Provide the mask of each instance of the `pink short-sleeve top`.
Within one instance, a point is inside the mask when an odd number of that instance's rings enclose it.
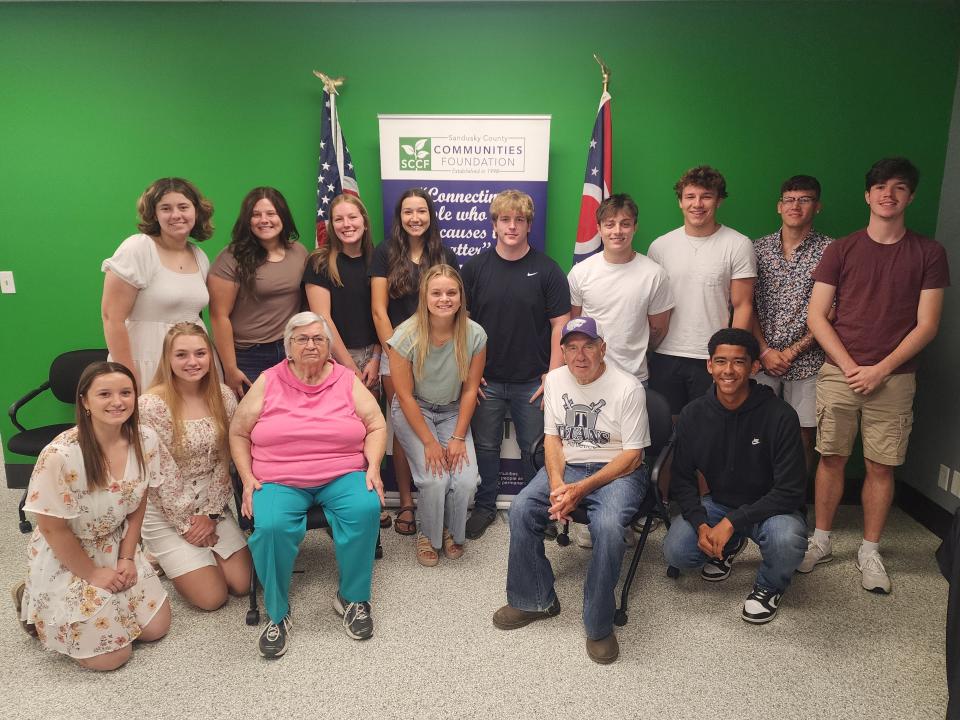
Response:
[[[354,374],[341,365],[331,362],[332,371],[320,385],[308,385],[299,380],[290,369],[287,360],[264,371],[265,387],[261,414],[251,434],[253,475],[262,483],[278,483],[295,487],[310,488],[324,485],[350,472],[367,470],[367,463],[363,451],[366,428],[356,412],[353,394]]]

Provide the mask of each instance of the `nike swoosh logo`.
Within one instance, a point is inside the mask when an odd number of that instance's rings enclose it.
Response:
[[[528,271],[527,276],[527,277],[531,277],[536,275],[539,273],[537,272],[529,273]]]

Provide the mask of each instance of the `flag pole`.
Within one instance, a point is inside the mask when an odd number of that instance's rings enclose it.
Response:
[[[609,68],[598,54],[594,52],[593,57],[600,66],[602,75],[602,92],[607,93],[611,73]]]
[[[600,203],[612,193],[612,126],[610,110],[611,98],[608,91],[611,71],[599,54],[594,53],[593,57],[600,67],[602,75],[602,94],[588,149],[586,168],[581,199],[581,205],[572,262],[576,264],[602,249],[602,242],[597,226],[596,213]]]

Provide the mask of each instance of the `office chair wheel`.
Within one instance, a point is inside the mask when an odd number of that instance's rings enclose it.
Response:
[[[260,619],[260,614],[259,610],[253,609],[247,611],[245,621],[248,626],[255,626],[259,625]]]
[[[667,576],[670,578],[675,579],[679,577],[680,573],[679,568],[672,566],[668,566],[667,571]]]
[[[623,626],[627,623],[628,617],[626,612],[621,609],[617,609],[614,616],[614,624],[619,627]]]
[[[570,543],[570,538],[568,533],[564,532],[557,536],[556,541],[561,547],[567,547]]]
[[[381,545],[377,545],[375,549],[375,559],[382,559],[383,555],[383,549]]]
[[[22,534],[28,534],[32,532],[32,526],[30,522],[26,520],[19,522],[19,529]]]

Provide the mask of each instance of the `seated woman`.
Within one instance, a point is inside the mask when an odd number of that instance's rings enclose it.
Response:
[[[470,427],[486,357],[486,334],[481,326],[467,317],[461,278],[453,267],[442,263],[425,271],[420,285],[419,304],[416,313],[398,326],[389,343],[394,352],[391,371],[396,393],[391,410],[394,433],[406,453],[418,492],[416,557],[421,566],[435,566],[439,559],[439,547],[450,560],[462,557],[468,505],[480,480]]]
[[[165,337],[157,374],[150,389],[139,399],[141,423],[155,431],[176,464],[176,471],[159,486],[150,490],[142,532],[145,548],[158,562],[177,590],[186,600],[200,609],[215,610],[227,602],[228,593],[243,594],[250,590],[251,560],[244,536],[226,505],[233,494],[229,472],[228,426],[237,405],[236,397],[229,387],[219,382],[212,366],[213,349],[203,327],[184,321],[173,326]]]
[[[78,425],[58,435],[40,454],[30,481],[25,510],[36,514],[37,526],[28,545],[28,571],[25,584],[17,586],[14,593],[21,622],[48,649],[68,655],[90,670],[115,670],[131,658],[133,640],[154,641],[166,635],[170,625],[170,605],[160,581],[138,547],[148,485],[155,486],[170,472],[170,461],[153,431],[138,424],[136,386],[132,372],[119,363],[99,362],[86,367],[79,380],[76,403]]]
[[[240,402],[230,428],[230,449],[243,485],[242,515],[254,518],[255,530],[248,541],[270,619],[259,638],[259,652],[265,657],[279,657],[285,653],[290,626],[288,595],[294,562],[305,533],[307,512],[313,505],[321,505],[333,534],[334,549],[340,577],[332,607],[341,615],[347,635],[356,640],[371,637],[373,628],[369,599],[383,493],[380,470],[386,443],[385,421],[376,400],[356,375],[330,358],[331,333],[324,319],[311,312],[301,312],[290,318],[283,333],[287,359],[263,372]]]

